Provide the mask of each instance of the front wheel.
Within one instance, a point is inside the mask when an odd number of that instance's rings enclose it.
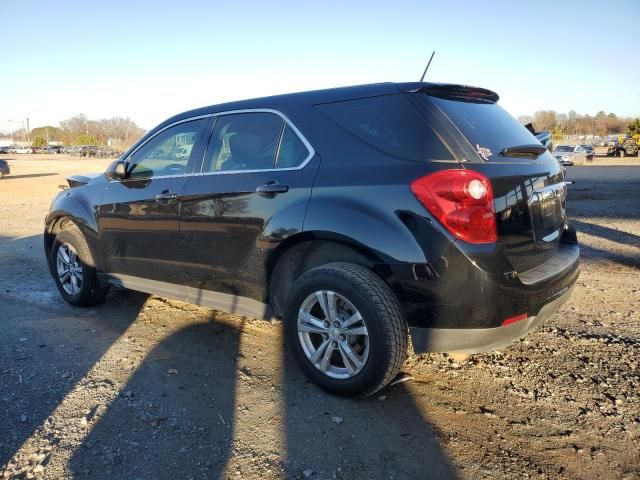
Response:
[[[394,293],[377,275],[362,266],[348,263],[332,263],[309,270],[297,280],[288,300],[285,315],[286,341],[299,367],[316,384],[331,393],[348,396],[366,397],[385,387],[398,373],[406,358],[408,337],[406,324]]]
[[[50,258],[52,275],[60,293],[66,301],[73,305],[80,306],[89,306],[101,302],[109,289],[100,285],[92,256],[81,232],[75,225],[56,235]]]

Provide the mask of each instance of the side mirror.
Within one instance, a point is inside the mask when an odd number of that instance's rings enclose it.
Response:
[[[121,180],[127,178],[127,170],[125,162],[120,160],[116,160],[109,165],[105,173],[107,177],[112,180]]]
[[[124,179],[126,177],[127,171],[125,163],[121,161],[120,161],[115,165],[114,174],[114,178],[120,179]]]

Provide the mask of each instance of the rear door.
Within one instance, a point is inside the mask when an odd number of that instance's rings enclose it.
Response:
[[[209,290],[264,301],[265,272],[268,255],[285,239],[302,230],[304,218],[319,160],[311,146],[293,124],[278,111],[252,110],[218,115],[216,119],[199,175],[191,176],[185,186],[181,207],[180,232],[180,250],[185,284],[200,291]]]
[[[159,132],[136,150],[126,159],[129,175],[127,179],[109,181],[99,209],[99,226],[102,264],[107,273],[124,275],[167,282],[176,283],[176,272],[180,272],[178,250],[179,202],[188,174],[195,164],[200,164],[203,151],[203,137],[210,118],[200,118],[193,120],[181,122]]]
[[[421,102],[435,115],[446,116],[468,142],[466,155],[463,163],[464,167],[480,172],[490,179],[494,196],[498,227],[498,236],[508,258],[518,272],[524,272],[546,261],[558,250],[566,221],[566,188],[560,165],[546,149],[538,157],[501,154],[505,148],[529,145],[540,145],[535,136],[492,100],[468,98],[461,92],[455,100],[444,93],[436,95],[418,94]]]

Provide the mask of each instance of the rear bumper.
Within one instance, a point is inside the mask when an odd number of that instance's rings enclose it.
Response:
[[[536,315],[506,326],[491,328],[473,328],[469,329],[451,328],[423,328],[413,327],[409,328],[415,353],[436,352],[462,353],[471,354],[496,350],[505,346],[523,336],[557,311],[568,299],[574,286],[567,288],[554,299],[542,307]]]

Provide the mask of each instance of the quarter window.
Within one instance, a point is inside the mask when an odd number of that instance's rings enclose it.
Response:
[[[309,150],[296,133],[292,129],[289,125],[286,125],[280,145],[276,164],[276,168],[294,168],[300,166],[306,159],[309,155]]]
[[[178,175],[186,173],[188,164],[205,129],[208,119],[201,119],[182,123],[173,126],[155,136],[135,152],[129,159],[131,178],[146,178],[171,175]]]
[[[318,109],[336,123],[371,146],[395,157],[417,161],[430,160],[452,160],[453,156],[436,135],[432,128],[418,112],[414,106],[401,94],[386,95],[317,105]]]

